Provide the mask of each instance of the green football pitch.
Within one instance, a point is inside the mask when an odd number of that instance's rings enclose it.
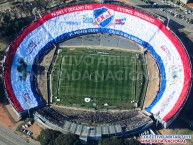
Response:
[[[67,106],[73,106],[87,108],[92,108],[103,109],[107,108],[126,109],[131,109],[133,105],[132,104],[133,99],[134,101],[139,103],[144,90],[143,86],[145,81],[144,68],[144,61],[141,56],[141,54],[134,53],[126,51],[98,49],[80,48],[74,49],[61,49],[59,54],[56,60],[52,73],[52,101],[57,104]]]

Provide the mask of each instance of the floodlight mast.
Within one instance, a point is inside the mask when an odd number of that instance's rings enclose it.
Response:
[[[29,109],[30,111],[30,106],[27,98],[26,104],[28,108],[28,116],[30,119],[30,112]]]
[[[169,29],[169,25],[170,19],[169,15],[167,15],[167,27],[166,25],[167,29]]]
[[[26,105],[28,109],[27,108],[28,112],[28,116],[30,119],[30,113],[29,109],[30,111],[30,107],[28,99],[24,94],[24,96],[26,100]]]

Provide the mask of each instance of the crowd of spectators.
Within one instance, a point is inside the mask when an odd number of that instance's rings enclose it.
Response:
[[[60,127],[64,126],[65,122],[66,121],[75,122],[73,123],[82,124],[86,124],[89,126],[94,126],[106,124],[117,125],[121,125],[121,127],[126,129],[127,131],[135,129],[152,122],[152,120],[148,117],[141,113],[136,110],[124,111],[111,112],[103,111],[92,111],[64,109],[63,110],[62,112],[56,110],[52,108],[46,107],[42,108],[44,109],[40,109],[36,112],[50,122]]]
[[[45,108],[39,109],[38,108],[37,113],[47,120],[56,125],[60,127],[62,127],[64,125],[65,121],[69,120],[68,117],[66,117],[62,115],[58,112],[52,108],[47,107],[43,107]]]
[[[130,111],[120,112],[112,113],[105,111],[81,111],[81,112],[77,114],[75,113],[66,115],[74,121],[78,123],[85,122],[89,124],[89,125],[104,124],[104,123],[113,124],[115,122],[119,122],[117,121],[123,120],[134,117],[134,116],[138,114],[138,112],[136,111]]]
[[[151,122],[151,119],[150,118],[143,115],[143,114],[139,114],[130,118],[128,118],[124,120],[119,120],[118,122],[114,122],[114,124],[119,124],[123,127],[127,129],[129,132],[129,130],[133,130],[134,129],[142,126],[147,124]]]

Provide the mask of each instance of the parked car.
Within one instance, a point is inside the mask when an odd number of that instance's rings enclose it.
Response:
[[[24,128],[28,128],[28,125],[27,124],[23,125],[26,127]]]
[[[32,122],[30,121],[27,123],[30,127],[32,124]]]
[[[22,125],[22,129],[25,129],[26,128],[25,125]]]
[[[193,12],[190,10],[188,10],[188,14],[191,14]]]
[[[28,130],[26,134],[29,136],[33,135],[32,134],[32,132]]]

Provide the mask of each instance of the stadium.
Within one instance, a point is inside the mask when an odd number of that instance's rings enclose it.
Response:
[[[160,20],[150,15],[140,11],[134,8],[110,4],[101,4],[94,3],[90,4],[82,4],[65,7],[46,14],[42,16],[20,32],[18,36],[15,40],[9,47],[4,62],[3,74],[4,80],[4,87],[6,95],[16,114],[22,118],[31,112],[36,120],[45,126],[65,133],[68,132],[75,133],[85,140],[88,138],[100,138],[104,136],[121,136],[127,134],[132,134],[150,127],[153,123],[152,117],[161,123],[165,128],[173,122],[183,107],[188,97],[191,84],[191,64],[186,49],[176,35],[169,30]],[[148,88],[149,76],[146,58],[146,54],[150,54],[152,58],[156,63],[158,69],[159,85],[159,90],[156,90],[156,94],[151,103],[144,105]]]

